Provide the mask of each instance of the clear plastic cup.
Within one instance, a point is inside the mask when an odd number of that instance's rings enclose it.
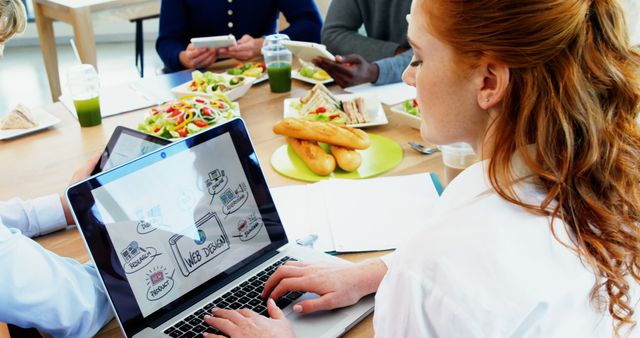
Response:
[[[83,64],[71,67],[67,74],[67,82],[77,115],[81,127],[89,127],[101,124],[101,115],[99,99],[99,79],[95,68],[89,64]]]
[[[438,146],[442,153],[443,162],[445,166],[445,180],[448,185],[458,174],[471,165],[478,161],[478,159],[473,149],[469,144],[460,142],[451,144]]]
[[[280,41],[290,39],[286,34],[274,34],[272,35],[266,36],[261,51],[263,55],[267,70],[271,91],[275,93],[280,93],[289,92],[291,89],[291,75],[292,53],[285,47],[280,44]]]

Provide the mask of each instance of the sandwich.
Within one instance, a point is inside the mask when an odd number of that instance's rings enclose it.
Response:
[[[357,97],[350,100],[345,100],[341,101],[343,110],[351,124],[361,123],[365,123],[368,121],[368,117],[366,115],[366,111],[364,107],[364,102],[361,97]]]
[[[337,119],[347,124],[355,124],[368,122],[368,118],[363,99],[359,97],[347,100],[339,100],[322,84],[316,84],[304,97],[299,100],[302,106],[299,110],[303,115],[311,115],[315,119],[333,121]]]
[[[9,129],[30,129],[36,127],[37,125],[28,108],[22,104],[18,104],[12,111],[0,120],[0,129],[6,130]]]

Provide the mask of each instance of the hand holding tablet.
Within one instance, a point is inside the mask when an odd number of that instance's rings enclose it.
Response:
[[[335,62],[335,56],[328,51],[324,45],[314,43],[298,41],[291,41],[285,40],[280,43],[292,52],[292,53],[300,59],[306,62],[312,62],[313,59],[317,57],[323,57]]]

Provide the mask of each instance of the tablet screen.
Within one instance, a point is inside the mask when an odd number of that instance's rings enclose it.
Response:
[[[165,145],[170,143],[170,141],[140,132],[126,127],[118,126],[114,132],[104,152],[100,161],[94,170],[93,175],[102,172],[129,161],[155,150]]]

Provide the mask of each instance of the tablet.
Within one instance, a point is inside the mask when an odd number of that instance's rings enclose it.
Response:
[[[134,159],[140,156],[169,144],[171,141],[128,128],[119,125],[114,131],[108,143],[106,148],[102,154],[100,160],[91,174],[94,175]]]
[[[295,41],[284,40],[279,42],[293,53],[296,56],[300,59],[306,62],[311,62],[314,58],[319,57],[324,57],[334,62],[336,57],[326,50],[326,46],[319,44],[309,42]]]
[[[230,35],[205,37],[193,38],[190,40],[194,47],[199,48],[219,48],[228,47],[236,44],[236,39],[232,34],[228,34]]]

